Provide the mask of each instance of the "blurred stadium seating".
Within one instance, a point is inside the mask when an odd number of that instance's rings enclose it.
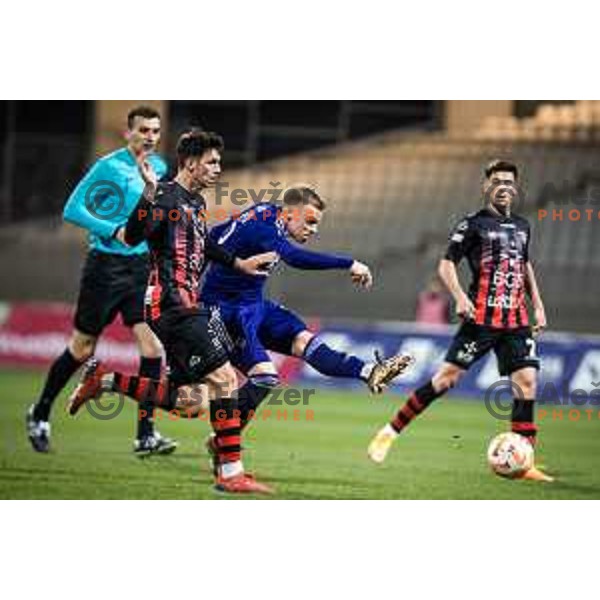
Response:
[[[426,126],[392,130],[356,140],[348,139],[311,150],[227,171],[224,177],[230,191],[236,188],[259,190],[296,181],[315,183],[331,204],[316,246],[348,253],[375,266],[377,285],[370,294],[354,292],[340,274],[335,280],[318,273],[299,276],[288,269],[271,282],[273,292],[305,314],[335,318],[413,320],[416,295],[430,277],[445,245],[449,228],[463,214],[480,207],[481,166],[495,157],[511,157],[522,167],[525,198],[521,211],[531,220],[535,230],[533,257],[537,263],[552,328],[593,333],[600,331],[596,299],[600,291],[600,236],[594,233],[600,225],[597,214],[592,221],[538,220],[537,208],[558,209],[595,208],[591,205],[558,204],[568,198],[585,198],[600,180],[600,164],[595,157],[600,139],[600,101],[585,101],[556,105],[539,104],[532,116],[489,116],[476,129],[464,132],[428,131]],[[72,301],[77,290],[80,262],[85,248],[79,231],[59,226],[59,213],[55,212],[53,218],[0,228],[0,275],[2,299],[55,299]],[[75,179],[65,162],[50,172],[65,182],[65,192]],[[44,179],[37,180],[34,167],[30,184],[43,202]],[[227,210],[234,206],[226,201],[222,206]],[[33,207],[27,209],[30,215],[37,213]],[[65,143],[64,153],[72,152]]]
[[[599,221],[538,220],[538,206],[565,211],[578,206],[559,204],[565,193],[584,197],[588,192],[585,186],[600,176],[595,155],[589,146],[573,143],[554,144],[522,142],[509,145],[472,139],[456,139],[440,134],[389,134],[381,138],[278,162],[228,175],[230,187],[263,189],[271,181],[313,181],[332,202],[321,231],[321,246],[351,253],[375,266],[379,283],[368,297],[352,293],[343,285],[323,285],[322,274],[308,274],[299,279],[290,271],[273,282],[276,293],[293,298],[294,303],[310,314],[358,318],[413,319],[416,295],[430,277],[445,246],[449,228],[464,214],[480,207],[481,165],[496,157],[512,157],[524,168],[523,183],[525,198],[521,211],[531,219],[535,232],[533,255],[540,268],[540,277],[547,301],[549,317],[556,328],[583,331],[595,331],[596,297],[600,289],[600,237],[594,233],[600,225]],[[542,203],[546,189],[555,189],[551,203]]]
[[[600,101],[590,100],[576,102],[572,104],[541,104],[533,116],[520,119],[514,116],[499,117],[491,116],[484,120],[476,133],[478,139],[490,141],[507,141],[516,142],[520,141],[541,142],[587,142],[600,140]]]

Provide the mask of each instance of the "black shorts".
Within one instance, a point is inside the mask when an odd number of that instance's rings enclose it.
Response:
[[[507,376],[522,368],[531,367],[540,370],[540,360],[536,353],[536,343],[528,327],[508,330],[496,329],[465,322],[459,329],[452,342],[445,358],[446,361],[467,370],[476,362],[491,350],[495,352],[498,362],[498,370],[501,376]]]
[[[131,327],[144,321],[144,298],[149,276],[149,260],[147,254],[136,256],[127,256],[91,251],[87,256],[83,269],[74,323],[76,329],[82,332],[96,337],[120,314],[125,325]]]
[[[170,370],[170,379],[177,386],[201,382],[204,377],[228,362],[232,344],[221,320],[218,309],[197,309],[192,312],[184,313],[172,311],[164,313],[160,318],[154,321],[148,321],[151,327],[159,338],[165,350],[167,362]]]

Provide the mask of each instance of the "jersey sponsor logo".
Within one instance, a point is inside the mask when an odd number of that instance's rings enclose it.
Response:
[[[494,297],[489,297],[487,303],[488,307],[495,307],[511,309],[518,307],[518,303],[513,299],[511,294],[501,294]]]
[[[203,360],[201,356],[195,355],[194,355],[190,357],[189,362],[189,368],[193,368],[201,364]]]
[[[507,235],[505,232],[497,231],[492,230],[487,232],[487,238],[491,241],[500,240],[504,243],[507,239]]]
[[[515,288],[520,289],[524,284],[524,273],[506,272],[497,269],[493,274],[492,279],[494,286],[503,286],[503,287],[511,290]],[[511,267],[515,266],[512,258],[509,262]]]

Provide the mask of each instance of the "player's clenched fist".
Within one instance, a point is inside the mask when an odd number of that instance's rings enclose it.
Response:
[[[144,198],[150,202],[154,202],[154,198],[158,184],[158,178],[153,168],[146,159],[145,153],[141,153],[136,156],[136,160],[140,174],[145,184],[145,187],[143,193]]]
[[[532,329],[534,336],[538,336],[546,329],[547,325],[547,321],[545,311],[543,305],[539,305],[534,308],[535,323]]]
[[[472,320],[475,316],[475,308],[472,302],[467,295],[463,294],[457,299],[456,304],[456,312],[459,318],[466,320]]]
[[[249,275],[258,276],[268,276],[273,265],[277,259],[277,254],[274,252],[266,252],[249,257],[245,259],[236,258],[234,264],[235,268]]]
[[[373,278],[370,270],[368,266],[358,261],[354,261],[350,269],[351,277],[353,282],[367,289],[371,287],[373,283]]]

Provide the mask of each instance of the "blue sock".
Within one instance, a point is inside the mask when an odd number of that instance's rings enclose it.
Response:
[[[304,353],[304,360],[321,374],[334,377],[359,379],[364,380],[362,372],[365,366],[365,362],[354,356],[332,349],[316,336],[308,343]]]

